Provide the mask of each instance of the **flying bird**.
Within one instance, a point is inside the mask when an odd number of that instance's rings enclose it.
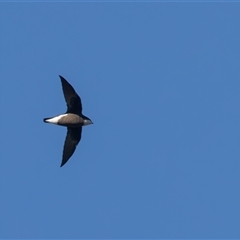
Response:
[[[73,154],[77,146],[81,139],[82,127],[88,125],[93,124],[90,118],[87,117],[82,114],[82,106],[81,99],[69,82],[66,79],[59,75],[62,84],[62,88],[65,100],[67,105],[67,109],[66,113],[53,117],[49,118],[45,118],[42,120],[46,123],[50,123],[55,124],[62,126],[67,127],[67,134],[65,140],[63,149],[61,167],[66,163]]]

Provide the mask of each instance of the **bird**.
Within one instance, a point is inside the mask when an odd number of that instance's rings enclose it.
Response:
[[[50,123],[62,126],[67,127],[67,133],[64,144],[62,155],[62,161],[60,167],[67,163],[67,162],[74,153],[77,146],[81,139],[82,131],[82,127],[88,125],[93,124],[92,120],[86,116],[82,114],[82,104],[81,99],[72,86],[65,78],[59,75],[61,81],[63,93],[67,106],[67,110],[65,114],[61,114],[54,117],[45,118],[42,120],[46,123]]]

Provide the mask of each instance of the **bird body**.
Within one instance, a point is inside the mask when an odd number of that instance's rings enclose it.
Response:
[[[62,126],[67,127],[67,133],[64,144],[61,167],[66,163],[73,154],[78,144],[81,139],[82,127],[88,125],[93,124],[93,122],[87,117],[82,114],[82,106],[81,99],[75,91],[73,87],[68,83],[66,79],[61,76],[59,76],[61,80],[63,92],[64,94],[65,100],[67,104],[67,109],[66,113],[54,117],[48,118],[43,119],[45,123],[49,123],[56,124]]]
[[[49,123],[51,123],[67,127],[72,127],[72,128],[85,126],[90,124],[93,122],[89,121],[91,120],[85,119],[83,117],[76,114],[68,113],[64,114],[63,114],[50,118],[46,118],[45,117],[44,122]]]

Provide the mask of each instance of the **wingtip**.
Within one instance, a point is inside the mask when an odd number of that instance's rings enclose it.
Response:
[[[66,85],[66,83],[69,84],[68,82],[63,76],[59,75],[62,85]]]
[[[64,78],[60,75],[59,76],[61,81],[63,81]]]
[[[63,167],[64,166],[66,162],[63,162],[63,160],[60,166],[61,167]]]

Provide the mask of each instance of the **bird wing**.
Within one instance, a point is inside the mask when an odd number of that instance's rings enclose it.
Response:
[[[83,127],[78,127],[80,128],[68,128],[67,133],[64,144],[61,167],[66,163],[73,154],[81,138],[82,128]]]
[[[67,112],[65,113],[70,113],[81,114],[82,110],[82,106],[81,99],[77,93],[75,92],[74,88],[70,85],[66,79],[59,75],[60,79],[61,79],[62,87],[64,95],[65,100],[67,104]]]

